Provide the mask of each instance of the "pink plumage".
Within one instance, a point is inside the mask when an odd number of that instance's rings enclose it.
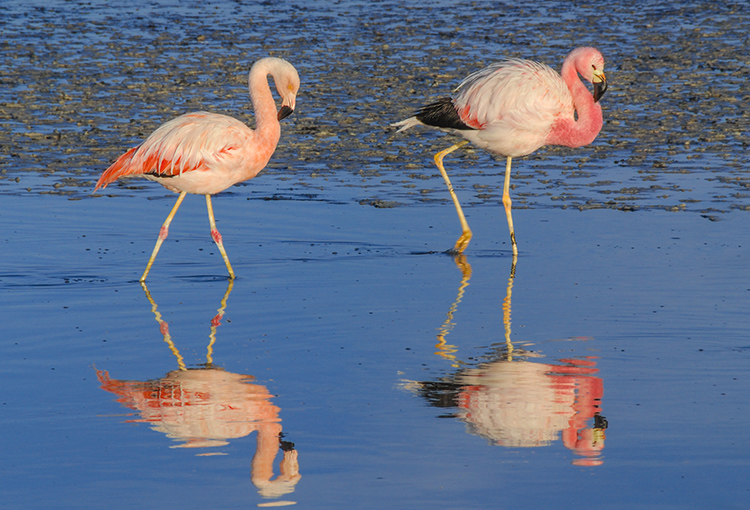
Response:
[[[178,117],[162,125],[139,146],[130,150],[121,156],[102,174],[97,185],[97,189],[124,176],[137,175],[156,181],[172,191],[179,192],[184,191],[194,194],[216,194],[235,184],[255,177],[266,165],[274,151],[281,132],[271,126],[258,134],[240,121],[228,116],[205,112],[195,112]]]
[[[167,237],[169,225],[186,193],[206,195],[211,233],[220,250],[232,279],[234,274],[222,244],[221,236],[216,228],[211,203],[211,195],[221,192],[233,185],[253,178],[266,166],[276,147],[280,136],[280,120],[293,112],[300,83],[298,74],[294,67],[283,59],[268,57],[255,62],[249,74],[249,90],[256,118],[256,126],[254,130],[232,117],[208,112],[196,112],[183,115],[160,126],[142,144],[129,150],[117,159],[101,176],[96,184],[95,191],[124,176],[141,176],[158,182],[170,190],[181,194],[162,227],[157,244],[141,280],[145,280],[162,242]],[[268,75],[273,77],[278,92],[282,99],[282,105],[278,112],[268,83]]]
[[[471,233],[442,163],[443,157],[469,141],[484,149],[507,158],[503,199],[510,230],[514,256],[517,250],[512,222],[509,189],[511,158],[527,155],[545,145],[561,145],[571,147],[579,147],[590,144],[597,136],[603,124],[602,111],[598,101],[607,89],[603,56],[595,48],[584,47],[573,50],[564,61],[561,74],[543,64],[527,60],[511,59],[494,64],[472,74],[463,80],[451,98],[443,98],[420,109],[415,116],[395,124],[402,131],[419,124],[459,134],[466,139],[437,154],[434,159],[447,184],[462,223],[463,233],[453,250],[462,253],[471,238]],[[593,96],[578,76],[593,84]]]

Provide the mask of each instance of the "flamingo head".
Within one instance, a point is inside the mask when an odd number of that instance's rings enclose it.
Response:
[[[584,68],[588,67],[588,73],[581,73],[587,80],[593,84],[593,96],[594,102],[598,102],[607,90],[607,84],[606,77],[604,73],[604,61],[603,57],[599,51],[593,48],[585,48],[583,52],[585,62],[583,65]]]
[[[607,90],[607,84],[606,77],[604,73],[604,58],[598,50],[592,47],[580,47],[572,51],[566,58],[563,67],[563,75],[566,67],[570,72],[572,66],[580,74],[583,79],[593,84],[593,96],[594,102],[598,102]]]
[[[277,90],[282,99],[282,105],[278,112],[278,120],[282,120],[292,114],[296,105],[296,95],[300,86],[300,78],[295,68],[284,60],[285,65],[279,75],[274,75]]]

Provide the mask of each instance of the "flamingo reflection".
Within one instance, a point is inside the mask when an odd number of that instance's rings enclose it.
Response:
[[[471,267],[464,255],[457,255],[455,261],[463,275],[457,297],[448,313],[448,317],[439,330],[436,354],[448,360],[453,370],[450,374],[433,381],[408,384],[433,406],[458,409],[450,415],[466,423],[468,432],[485,438],[492,444],[509,447],[537,447],[550,445],[561,437],[564,446],[574,453],[573,465],[601,465],[607,421],[601,414],[603,391],[603,380],[597,376],[595,357],[561,359],[556,363],[543,363],[530,360],[542,356],[522,347],[515,347],[511,341],[511,298],[517,260],[514,256],[503,305],[504,343],[496,345],[489,362],[470,364],[458,359],[456,347],[448,343],[446,339],[455,325],[454,316],[468,286],[471,275]]]
[[[178,369],[170,372],[161,378],[145,381],[118,380],[111,378],[107,371],[96,370],[102,389],[117,395],[119,403],[138,412],[140,417],[128,422],[147,423],[155,430],[178,442],[173,448],[209,448],[227,445],[229,439],[241,438],[257,431],[257,447],[251,465],[251,479],[262,497],[277,498],[292,492],[300,479],[298,457],[293,443],[283,440],[279,408],[272,403],[272,395],[265,386],[253,382],[254,376],[232,373],[213,364],[213,347],[216,337],[216,331],[221,322],[233,284],[231,279],[217,312],[210,323],[210,333],[205,365],[195,369],[188,369],[169,332],[169,324],[163,320],[146,285],[142,284],[165,341],[177,359]],[[279,466],[280,475],[274,479],[273,465],[279,449],[284,452]]]

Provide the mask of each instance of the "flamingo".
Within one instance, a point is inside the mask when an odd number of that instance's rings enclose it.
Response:
[[[463,231],[452,252],[461,254],[468,245],[472,234],[443,164],[444,157],[470,142],[484,149],[507,158],[502,202],[504,206],[509,227],[514,258],[518,253],[512,218],[509,191],[512,158],[528,155],[545,145],[559,145],[575,148],[591,144],[601,130],[603,123],[602,109],[598,102],[607,89],[603,57],[599,51],[590,47],[580,47],[570,52],[563,62],[561,75],[545,64],[523,59],[509,59],[493,64],[466,77],[455,90],[453,96],[440,99],[419,109],[415,115],[392,125],[400,128],[398,133],[419,124],[462,135],[465,139],[436,154],[434,160],[445,181],[457,211]],[[578,76],[593,84],[593,96]]]
[[[182,115],[160,126],[143,143],[120,156],[100,177],[95,187],[95,191],[124,176],[138,175],[159,183],[171,191],[179,193],[177,201],[161,227],[157,241],[140,281],[144,283],[163,242],[167,237],[170,224],[187,193],[205,195],[206,199],[211,235],[219,250],[228,270],[230,279],[234,279],[235,275],[223,245],[222,237],[217,229],[210,197],[237,183],[254,178],[266,165],[274,152],[280,137],[279,121],[293,113],[300,81],[297,71],[289,62],[279,58],[268,57],[255,62],[249,73],[249,91],[256,118],[256,130],[252,129],[240,121],[229,116],[201,111]],[[269,74],[273,77],[278,92],[282,99],[282,107],[277,111],[268,81]]]

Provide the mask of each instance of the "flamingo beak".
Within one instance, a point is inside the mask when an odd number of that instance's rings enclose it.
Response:
[[[292,107],[285,105],[281,105],[283,106],[279,109],[277,118],[279,121],[287,117],[293,113],[294,109]]]
[[[607,90],[608,87],[605,75],[602,71],[594,70],[594,74],[592,80],[594,90],[593,95],[594,102],[598,102]]]

